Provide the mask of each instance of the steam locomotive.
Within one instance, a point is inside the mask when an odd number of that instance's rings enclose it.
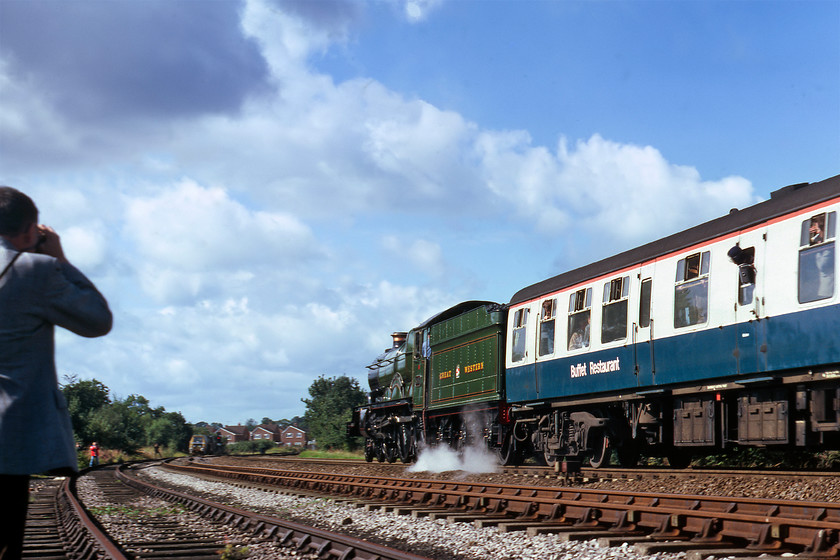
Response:
[[[416,458],[419,445],[447,445],[456,449],[479,443],[496,453],[503,464],[517,463],[532,455],[549,464],[561,461],[587,462],[594,467],[605,466],[614,454],[622,465],[635,465],[640,454],[667,457],[672,466],[686,466],[693,456],[742,445],[788,449],[840,449],[840,299],[836,285],[835,241],[840,198],[840,175],[816,183],[792,185],[773,192],[770,199],[670,236],[523,288],[504,305],[483,301],[466,301],[438,314],[405,333],[395,333],[393,346],[369,365],[369,402],[354,410],[349,433],[364,436],[367,460],[410,462]]]

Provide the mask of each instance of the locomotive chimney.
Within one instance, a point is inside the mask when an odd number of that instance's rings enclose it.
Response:
[[[407,336],[407,332],[395,332],[391,334],[393,342],[393,348],[399,348],[405,341]]]

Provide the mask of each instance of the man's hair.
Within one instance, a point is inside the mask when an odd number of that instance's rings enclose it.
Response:
[[[37,223],[38,217],[38,210],[31,198],[25,194],[11,187],[5,186],[0,186],[0,235],[9,236],[13,236],[22,233],[33,223]]]

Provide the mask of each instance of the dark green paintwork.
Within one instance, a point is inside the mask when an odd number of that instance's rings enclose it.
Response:
[[[430,337],[432,351],[428,409],[432,410],[498,399],[502,398],[502,383],[501,372],[503,365],[504,313],[500,311],[488,311],[487,307],[483,305],[462,314],[431,326]]]

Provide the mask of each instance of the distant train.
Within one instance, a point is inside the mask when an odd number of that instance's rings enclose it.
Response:
[[[455,305],[405,333],[394,333],[394,346],[369,365],[369,403],[355,409],[349,433],[364,436],[366,459],[410,462],[416,458],[420,444],[445,444],[457,449],[481,441],[507,465],[533,455],[550,464],[560,460],[588,462],[593,468],[607,465],[614,450],[621,465],[635,465],[640,454],[666,457],[673,466],[686,466],[693,456],[742,445],[788,449],[840,449],[840,318],[835,251],[837,215],[840,210],[840,175],[817,183],[793,185],[773,192],[768,200],[673,235],[524,288],[505,305],[473,301]]]
[[[191,437],[189,444],[189,449],[190,455],[216,455],[223,454],[225,449],[224,440],[218,435],[204,435],[196,434]]]

